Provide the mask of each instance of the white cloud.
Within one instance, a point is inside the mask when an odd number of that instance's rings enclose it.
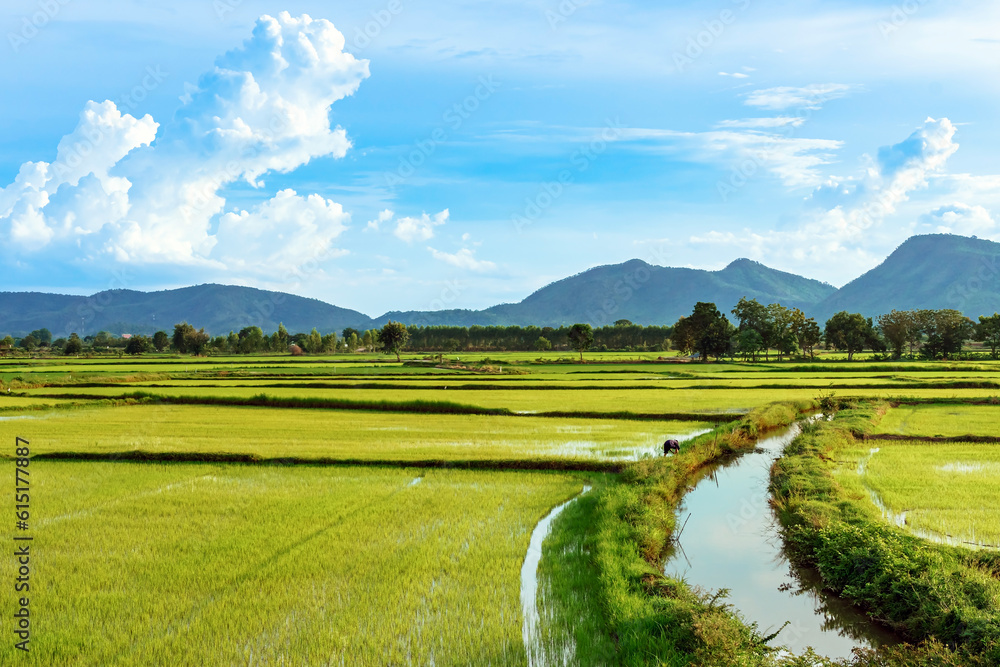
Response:
[[[345,130],[329,125],[330,105],[355,91],[368,73],[368,63],[344,52],[344,37],[327,21],[282,14],[260,17],[249,40],[217,59],[214,68],[186,90],[182,105],[170,123],[161,127],[148,116],[138,119],[120,113],[112,102],[87,103],[77,128],[59,143],[56,163],[26,162],[14,183],[0,191],[0,237],[7,236],[15,250],[65,252],[75,261],[188,264],[222,267],[221,261],[233,261],[248,245],[261,241],[259,252],[266,253],[264,238],[273,243],[279,230],[265,231],[262,226],[287,224],[281,206],[313,212],[316,224],[329,224],[332,202],[324,202],[322,214],[315,199],[283,191],[254,211],[234,214],[257,235],[248,240],[229,232],[236,219],[222,214],[227,205],[222,190],[238,180],[259,188],[266,173],[291,171],[319,157],[343,157],[350,146]],[[294,244],[280,243],[267,257],[289,257],[300,254]],[[321,234],[320,246],[330,241]],[[216,220],[220,231],[212,234]],[[252,269],[251,261],[240,265]]]
[[[804,124],[806,118],[795,116],[779,116],[775,117],[750,118],[734,120],[723,120],[715,126],[721,128],[764,129],[787,127],[792,127],[797,128]]]
[[[947,118],[939,120],[928,118],[921,127],[900,143],[880,148],[876,157],[861,178],[831,179],[815,191],[809,201],[822,210],[820,219],[853,236],[857,236],[889,215],[895,213],[900,203],[907,201],[911,191],[927,187],[929,176],[942,170],[948,160],[960,147],[953,139],[956,131],[955,125]]]
[[[445,224],[449,217],[449,210],[445,209],[432,217],[424,212],[420,218],[406,217],[398,219],[394,233],[396,237],[408,244],[418,240],[426,241],[434,237],[434,228]]]
[[[301,274],[307,264],[346,254],[344,250],[333,248],[333,242],[345,229],[350,217],[339,204],[315,194],[304,197],[298,195],[293,189],[278,191],[275,197],[248,211],[225,214],[221,219],[217,235],[218,243],[213,254],[231,271],[261,275],[273,279],[284,274]]]
[[[902,241],[899,236],[907,227],[902,225],[879,231],[882,222],[897,211],[913,192],[926,187],[930,179],[940,173],[949,158],[959,147],[954,141],[955,127],[948,119],[937,120],[929,118],[903,142],[881,148],[860,177],[844,179],[830,179],[812,193],[798,226],[780,230],[729,232],[709,231],[691,236],[688,241],[693,244],[732,247],[744,255],[809,275],[823,270],[829,274],[855,276],[875,265],[882,257],[871,249],[878,244],[877,237],[890,244]],[[996,232],[996,223],[984,207],[958,203],[939,207],[920,219],[926,231],[948,231],[953,233],[989,235]]]
[[[372,231],[376,232],[380,230],[380,225],[387,222],[391,221],[395,215],[393,211],[388,209],[385,209],[379,213],[375,220],[368,221],[364,231]]]
[[[972,206],[958,202],[939,207],[920,217],[920,223],[936,232],[958,234],[968,236],[979,236],[996,240],[999,231],[997,223],[986,208],[978,205]]]
[[[769,172],[778,177],[789,187],[816,186],[822,181],[817,167],[832,163],[835,152],[843,146],[843,141],[794,137],[754,130],[743,131],[723,130],[700,132],[681,132],[670,130],[627,128],[618,131],[620,139],[626,141],[642,141],[659,140],[692,151],[696,158],[713,163],[723,162],[740,170],[742,179],[746,180],[761,169]]]
[[[846,96],[856,87],[848,84],[826,83],[828,84],[813,84],[802,87],[776,87],[757,90],[748,94],[745,101],[745,105],[774,110],[781,110],[791,108],[800,108],[806,110],[818,110],[825,102]]]
[[[743,79],[750,78],[748,74],[740,72],[729,73],[721,71],[717,74],[720,76],[735,78],[739,79]]]
[[[477,272],[484,272],[496,270],[496,264],[492,262],[484,260],[476,260],[474,251],[468,248],[462,248],[458,252],[453,254],[440,251],[428,246],[428,249],[432,254],[435,259],[446,263],[456,267]]]

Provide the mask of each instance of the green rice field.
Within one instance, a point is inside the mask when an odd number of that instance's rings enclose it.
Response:
[[[0,360],[0,440],[12,480],[15,436],[31,442],[33,560],[37,631],[30,656],[14,655],[11,642],[0,643],[0,664],[69,665],[165,664],[526,665],[529,655],[547,655],[553,664],[620,665],[607,605],[607,564],[598,560],[591,530],[609,491],[630,498],[623,466],[659,459],[668,436],[684,441],[776,401],[804,404],[825,397],[848,401],[871,397],[893,402],[854,451],[845,451],[837,475],[866,510],[913,533],[1000,545],[999,444],[877,439],[881,436],[947,438],[1000,436],[1000,363],[862,362],[668,363],[655,354],[589,354],[586,365],[560,354],[512,353],[390,363],[384,356],[266,357]],[[596,489],[567,506],[544,543],[538,573],[538,645],[525,647],[519,576],[533,528],[550,510],[579,494],[585,485]],[[0,557],[0,580],[11,580],[14,562]],[[0,595],[0,614],[10,616],[14,599]],[[256,464],[224,460],[228,455],[251,456]],[[15,530],[6,523],[0,535],[10,545]],[[4,512],[14,513],[13,495],[4,494]]]

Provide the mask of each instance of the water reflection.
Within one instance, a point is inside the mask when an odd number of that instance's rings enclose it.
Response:
[[[679,525],[687,523],[680,535],[677,548],[665,565],[666,574],[707,590],[730,589],[729,601],[749,621],[756,622],[764,635],[774,632],[790,621],[772,643],[781,644],[798,654],[810,645],[819,653],[834,658],[850,657],[853,648],[899,643],[894,635],[871,622],[850,604],[825,592],[817,572],[792,565],[785,555],[777,521],[770,506],[767,488],[770,467],[786,445],[801,431],[797,424],[761,441],[753,452],[708,468],[684,499],[678,514]]]

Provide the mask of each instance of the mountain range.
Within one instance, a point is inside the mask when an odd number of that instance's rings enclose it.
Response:
[[[361,330],[380,326],[390,319],[416,325],[521,325],[556,326],[586,322],[598,327],[624,318],[639,324],[673,324],[681,316],[689,314],[696,301],[713,301],[726,315],[742,297],[799,308],[822,324],[833,313],[844,309],[872,317],[894,309],[955,308],[972,317],[1000,311],[1000,243],[955,235],[937,234],[910,237],[876,267],[838,290],[827,283],[776,270],[749,259],[738,259],[719,271],[654,266],[636,259],[619,264],[596,267],[545,286],[518,303],[502,304],[482,310],[394,311],[375,317],[310,298],[246,287],[209,284],[156,292],[110,290],[87,297],[40,293],[0,292],[0,335],[20,335],[46,327],[58,338],[75,331],[85,336],[104,329],[113,333],[150,333],[186,321],[216,336],[254,324],[270,333],[282,322],[290,332],[309,331],[314,327],[325,333],[351,327]]]

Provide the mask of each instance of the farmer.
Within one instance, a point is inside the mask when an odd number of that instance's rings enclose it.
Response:
[[[674,439],[667,439],[663,445],[664,453],[665,457],[671,451],[679,453],[680,449],[679,445],[679,441]]]

